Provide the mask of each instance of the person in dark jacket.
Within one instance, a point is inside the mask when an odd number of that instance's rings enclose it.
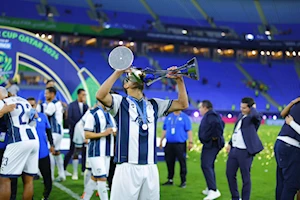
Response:
[[[223,138],[224,125],[225,125],[221,118],[219,114],[213,110],[213,106],[211,102],[207,100],[203,100],[205,101],[200,102],[199,107],[200,113],[203,117],[199,129],[198,133],[199,139],[203,146],[201,157],[201,167],[206,181],[207,187],[202,193],[208,196],[203,199],[208,200],[215,199],[221,196],[221,194],[217,188],[216,184],[216,180],[214,168],[214,163],[217,156],[219,152],[224,146],[224,136]]]
[[[232,200],[239,200],[240,198],[237,185],[236,174],[239,167],[240,169],[243,183],[242,194],[242,200],[250,200],[251,186],[251,175],[250,173],[253,159],[256,154],[263,150],[263,146],[261,141],[257,133],[258,129],[260,126],[262,117],[260,113],[257,112],[256,107],[255,101],[250,97],[246,97],[242,99],[240,107],[241,112],[235,125],[233,134],[228,146],[227,145],[226,149],[229,154],[227,162],[226,173],[230,190],[232,196]]]

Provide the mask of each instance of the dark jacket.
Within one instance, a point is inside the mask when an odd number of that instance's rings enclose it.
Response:
[[[74,129],[76,124],[82,117],[88,109],[88,105],[87,104],[83,104],[83,112],[81,115],[79,105],[77,100],[76,100],[69,104],[68,109],[68,116],[69,130],[70,134],[72,134],[74,133]]]
[[[254,155],[258,153],[264,149],[264,148],[260,139],[257,133],[257,131],[261,123],[262,118],[260,112],[259,114],[255,108],[251,108],[250,113],[249,115],[242,119],[241,130],[243,138],[249,154]],[[243,116],[244,115],[240,114],[234,128],[236,127],[238,122]],[[230,140],[229,144],[232,146],[232,141]]]
[[[209,110],[204,116],[201,122],[198,133],[199,140],[203,143],[203,147],[206,148],[218,147],[220,149],[224,147],[224,139],[223,134],[225,125],[221,118],[219,114],[213,110]]]

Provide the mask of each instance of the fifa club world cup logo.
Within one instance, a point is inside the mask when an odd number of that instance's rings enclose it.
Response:
[[[10,75],[13,74],[12,65],[12,59],[5,54],[5,52],[1,51],[0,52],[0,85],[4,83],[8,78],[9,80]]]

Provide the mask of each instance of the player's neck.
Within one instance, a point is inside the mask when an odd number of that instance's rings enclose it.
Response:
[[[45,101],[48,103],[53,101],[53,99],[52,99],[48,100]]]
[[[174,113],[173,111],[174,115],[178,116],[178,114],[179,116],[181,112],[179,111],[174,111]]]
[[[128,95],[133,97],[139,100],[143,98],[143,94],[141,90],[137,89],[131,89],[129,90],[128,91]]]

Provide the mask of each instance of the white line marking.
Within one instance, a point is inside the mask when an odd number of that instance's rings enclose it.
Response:
[[[61,184],[57,182],[53,182],[53,185],[57,187],[59,189],[66,193],[70,196],[74,198],[72,199],[81,200],[80,196],[75,193],[68,188]]]

